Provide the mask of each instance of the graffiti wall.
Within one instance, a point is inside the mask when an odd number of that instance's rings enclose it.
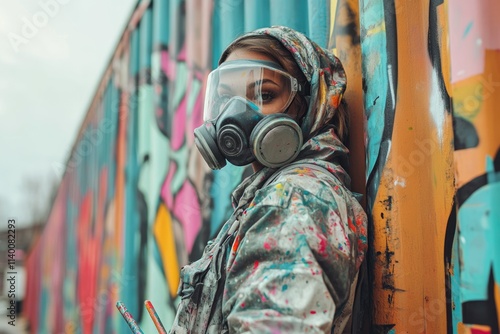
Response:
[[[474,4],[461,0],[455,0],[449,10],[451,59],[451,81],[450,86],[453,93],[455,148],[454,157],[457,168],[455,209],[456,213],[456,232],[453,240],[449,240],[450,249],[446,249],[451,255],[450,265],[453,269],[450,274],[451,296],[455,307],[450,317],[454,333],[465,331],[491,333],[499,333],[500,305],[500,265],[499,261],[500,247],[498,240],[500,233],[500,134],[496,129],[496,124],[500,124],[500,115],[498,107],[500,102],[500,36],[495,33],[500,27],[497,17],[500,13],[500,4],[496,1],[484,1],[479,4]]]
[[[500,6],[493,0],[475,3],[462,0],[420,1],[344,0],[320,2],[313,0],[140,0],[104,74],[75,141],[46,228],[29,256],[26,311],[33,333],[123,333],[129,330],[114,305],[121,299],[147,334],[156,330],[142,303],[151,300],[166,327],[173,322],[181,266],[200,257],[206,242],[214,236],[231,211],[230,193],[250,170],[230,165],[212,173],[194,147],[193,129],[201,124],[206,75],[216,66],[221,51],[240,33],[269,25],[286,25],[308,34],[317,44],[332,49],[343,60],[349,80],[345,96],[350,110],[351,172],[354,190],[367,195],[364,200],[370,219],[370,253],[359,285],[355,328],[364,333],[498,333],[499,282],[500,226],[500,134],[495,128],[500,120],[495,108],[500,98],[500,47],[499,26]]]

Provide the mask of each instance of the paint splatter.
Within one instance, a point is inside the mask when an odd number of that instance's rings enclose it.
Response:
[[[473,26],[473,22],[469,22],[469,24],[467,25],[465,29],[462,37],[465,38],[466,38],[469,33],[471,30]]]

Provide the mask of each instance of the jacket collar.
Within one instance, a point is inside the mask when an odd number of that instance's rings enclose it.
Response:
[[[328,170],[344,183],[346,187],[350,188],[350,177],[344,169],[347,165],[348,150],[337,137],[333,128],[327,128],[326,130],[308,140],[303,146],[299,154],[293,163],[301,162],[318,165]],[[246,178],[233,192],[231,198],[234,209],[239,209],[249,204],[255,196],[255,194],[264,184],[268,178],[277,171],[277,168],[271,168],[265,167]]]

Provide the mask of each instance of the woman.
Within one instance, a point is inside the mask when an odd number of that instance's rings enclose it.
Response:
[[[234,213],[214,240],[207,246],[201,259],[182,269],[180,291],[181,301],[171,333],[341,333],[348,330],[358,272],[366,249],[366,215],[352,193],[348,190],[350,179],[342,166],[346,161],[348,151],[339,138],[345,138],[347,116],[340,105],[345,86],[345,73],[338,59],[300,33],[285,27],[271,27],[248,33],[234,41],[223,53],[218,67],[208,78],[204,113],[205,123],[195,131],[196,144],[212,169],[223,167],[227,160],[236,165],[252,164],[254,171],[233,193]]]

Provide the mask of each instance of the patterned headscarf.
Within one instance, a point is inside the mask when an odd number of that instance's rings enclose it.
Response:
[[[310,138],[316,134],[321,128],[330,122],[339,106],[346,87],[346,78],[344,70],[340,60],[329,51],[322,48],[303,34],[285,26],[274,26],[269,28],[264,28],[253,31],[243,35],[231,43],[226,50],[239,41],[246,38],[254,36],[267,35],[271,36],[280,42],[285,48],[291,52],[297,64],[304,74],[311,86],[311,96],[307,113],[303,119],[301,126],[305,138]],[[222,55],[221,60],[227,57],[226,51]]]

